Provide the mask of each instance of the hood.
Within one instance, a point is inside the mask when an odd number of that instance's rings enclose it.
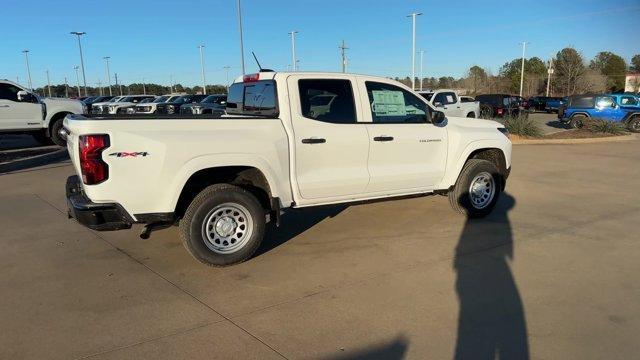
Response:
[[[42,101],[47,105],[56,103],[71,104],[76,104],[81,105],[82,103],[81,101],[76,99],[59,98],[55,98],[45,97],[47,98],[42,98]]]
[[[504,125],[496,121],[492,120],[488,120],[476,118],[452,117],[447,116],[447,125],[452,125],[461,127],[472,128],[503,128]]]

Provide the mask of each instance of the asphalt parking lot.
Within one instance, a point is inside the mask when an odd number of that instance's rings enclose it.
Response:
[[[0,175],[0,325],[0,359],[43,359],[96,358],[100,359],[181,358],[215,359],[322,358],[327,359],[380,358],[447,359],[457,354],[474,358],[500,354],[500,358],[573,359],[630,359],[640,354],[640,282],[639,206],[640,140],[580,145],[515,145],[512,176],[496,211],[486,220],[466,221],[451,210],[445,197],[436,196],[345,207],[286,213],[282,230],[269,230],[265,245],[251,261],[229,268],[206,268],[191,258],[182,247],[175,228],[157,232],[148,240],[137,239],[139,229],[97,234],[67,219],[63,182],[74,170],[65,162]]]

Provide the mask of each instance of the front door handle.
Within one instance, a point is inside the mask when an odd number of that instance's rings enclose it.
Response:
[[[373,138],[374,141],[383,142],[393,141],[394,139],[394,137],[390,136],[378,136]]]
[[[306,139],[302,139],[302,143],[305,144],[317,144],[326,143],[326,139],[322,138],[304,138]]]

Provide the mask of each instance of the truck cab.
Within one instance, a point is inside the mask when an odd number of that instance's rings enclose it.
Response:
[[[480,116],[480,111],[479,102],[474,101],[463,101],[461,96],[458,95],[456,91],[447,89],[438,89],[440,90],[428,91],[419,91],[418,93],[428,101],[428,102],[439,110],[450,116],[475,118]]]

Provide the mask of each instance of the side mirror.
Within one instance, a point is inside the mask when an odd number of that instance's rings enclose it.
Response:
[[[444,112],[435,110],[437,111],[433,111],[431,115],[431,122],[436,125],[442,124],[446,119]]]
[[[30,99],[30,95],[29,92],[22,90],[21,90],[17,92],[17,100],[23,102],[23,101],[27,101]]]
[[[443,107],[443,104],[440,102],[435,102],[434,105],[436,107]]]

